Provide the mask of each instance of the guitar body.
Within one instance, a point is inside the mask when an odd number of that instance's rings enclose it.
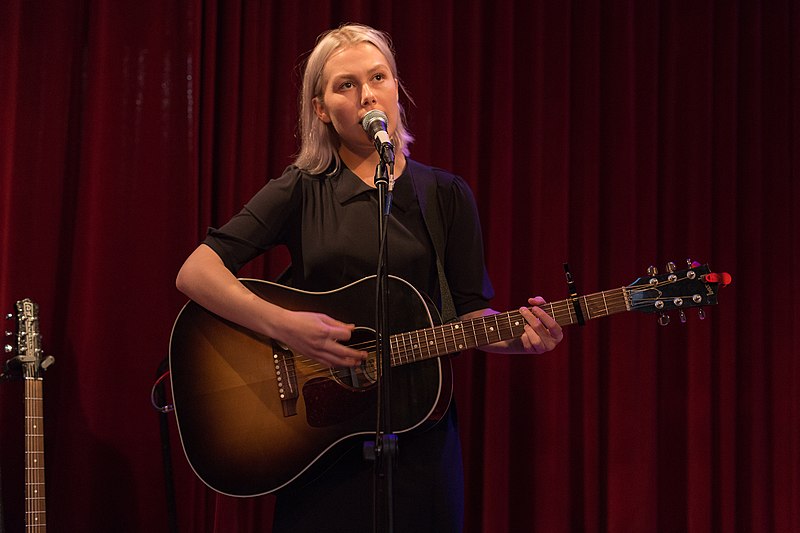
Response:
[[[327,369],[315,361],[282,347],[279,343],[216,316],[191,301],[181,310],[173,329],[170,346],[170,365],[174,407],[183,448],[193,470],[212,489],[232,496],[252,496],[273,492],[324,465],[350,437],[375,433],[377,388],[374,382],[374,359],[356,372],[349,369]],[[395,434],[426,427],[438,421],[448,408],[452,393],[452,374],[449,359],[437,357],[392,368],[392,428]],[[349,344],[374,343],[374,319],[375,277],[369,277],[336,290],[323,293],[305,292],[258,280],[242,280],[247,287],[261,297],[290,310],[321,312],[358,327]],[[390,333],[428,328],[438,321],[438,313],[411,285],[401,279],[390,277]]]

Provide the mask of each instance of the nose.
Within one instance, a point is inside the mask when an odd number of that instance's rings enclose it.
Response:
[[[375,94],[371,90],[368,84],[364,84],[362,90],[362,105],[365,106],[376,103],[377,101]]]

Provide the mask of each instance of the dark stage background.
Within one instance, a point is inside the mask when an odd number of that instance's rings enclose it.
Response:
[[[202,0],[76,1],[0,1],[0,307],[10,311],[15,300],[28,296],[39,302],[46,350],[57,358],[45,379],[48,512],[51,531],[168,531],[158,418],[148,399],[157,368],[167,354],[171,325],[184,300],[174,287],[174,274],[209,226],[221,223],[289,162],[293,153],[300,59],[320,32],[347,20],[369,23],[393,34],[401,75],[417,105],[408,105],[416,159],[454,170],[470,181],[479,204],[498,309],[514,308],[536,293],[554,300],[568,296],[561,263],[569,261],[581,293],[623,286],[643,274],[648,265],[693,258],[735,277],[707,318],[660,328],[651,314],[627,313],[569,329],[558,351],[538,358],[462,354],[455,363],[467,482],[467,532],[554,531],[800,531],[800,405],[798,396],[799,270],[800,7],[788,0],[560,1],[535,0],[270,2]],[[173,439],[178,523],[181,531],[234,532],[268,531],[272,498],[234,499],[216,495],[196,479]],[[22,386],[14,381],[0,385],[0,461],[7,531],[19,531],[22,518]],[[269,278],[281,269],[286,257],[279,252],[244,273]],[[365,512],[367,502],[353,502],[353,512]]]

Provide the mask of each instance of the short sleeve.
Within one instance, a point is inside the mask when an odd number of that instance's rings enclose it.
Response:
[[[489,302],[495,294],[485,266],[482,232],[477,208],[473,194],[467,183],[459,175],[450,180],[444,181],[439,180],[439,195],[446,231],[445,259],[444,257],[445,272],[451,291],[457,314],[461,315],[474,311],[489,307]]]
[[[302,172],[294,167],[289,167],[281,177],[270,181],[246,203],[242,210],[220,228],[210,228],[203,243],[212,248],[220,257],[227,268],[234,273],[250,261],[276,245],[285,244],[286,235],[300,209],[302,190]]]

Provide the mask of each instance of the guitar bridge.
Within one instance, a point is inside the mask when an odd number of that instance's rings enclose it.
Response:
[[[296,404],[299,393],[297,385],[294,357],[292,352],[286,347],[273,342],[273,359],[276,377],[277,389],[285,417],[293,416],[297,414]]]

